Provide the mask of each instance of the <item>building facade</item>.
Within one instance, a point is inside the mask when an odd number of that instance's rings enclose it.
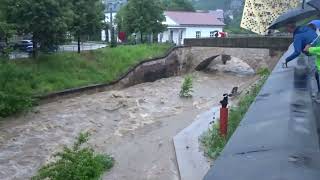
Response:
[[[105,6],[105,23],[107,23],[111,24],[111,15],[112,17],[112,26],[116,28],[115,19],[117,13],[121,8],[122,7],[127,4],[127,0],[103,0],[103,2]],[[111,33],[110,28],[108,31],[102,30],[101,35],[101,39],[102,41],[106,41],[108,37],[108,42],[112,41],[111,40]]]
[[[178,45],[183,45],[184,38],[210,38],[210,37],[214,38],[217,32],[222,32],[225,24],[219,20],[214,14],[207,12],[206,13],[200,12],[184,12],[170,11],[165,12],[166,21],[162,23],[167,26],[167,30],[162,33],[158,34],[158,41],[162,43],[166,42],[170,42],[174,43]]]

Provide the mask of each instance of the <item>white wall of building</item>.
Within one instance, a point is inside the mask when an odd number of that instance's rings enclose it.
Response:
[[[188,27],[184,26],[186,27],[168,27],[167,30],[158,36],[159,42],[163,42],[162,43],[166,42],[170,42],[170,31],[174,32],[173,33],[172,40],[175,44],[179,45],[183,45],[184,39],[187,38],[196,38],[196,33],[197,31],[201,32],[201,38],[209,38],[210,36],[210,32],[218,31],[221,32],[223,31],[223,27],[217,26],[200,26],[198,27],[194,26]],[[179,34],[181,31],[182,35],[181,38],[179,38]],[[162,39],[161,37],[162,35]],[[180,39],[180,43],[179,42]]]
[[[199,31],[201,32],[201,38],[206,38],[210,37],[210,32],[217,31],[222,32],[223,30],[223,28],[221,27],[217,27],[217,26],[215,27],[191,27],[187,28],[186,33],[186,38],[196,38],[196,32]]]
[[[165,42],[170,42],[171,40],[171,32],[170,32],[171,30],[173,34],[172,35],[172,40],[174,43],[179,45],[179,41],[180,39],[180,44],[183,44],[183,42],[182,42],[185,37],[186,31],[187,30],[183,29],[171,28],[172,29],[168,29],[168,30],[163,32],[162,35],[162,40],[160,37],[161,35],[158,37],[159,41],[164,43]],[[182,37],[178,37],[180,36],[180,33],[182,33]]]
[[[109,23],[110,25],[111,14],[109,13],[105,13],[105,23]],[[106,35],[105,30],[102,30],[101,35],[101,39],[102,41],[106,41]],[[117,13],[113,12],[115,13],[112,13],[113,27],[116,28],[115,19]],[[109,28],[108,32],[109,36],[109,43],[111,40],[111,33]]]

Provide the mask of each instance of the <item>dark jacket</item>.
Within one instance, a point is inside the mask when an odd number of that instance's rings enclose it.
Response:
[[[304,27],[299,27],[295,30],[294,35],[294,47],[295,51],[288,57],[286,58],[286,62],[288,62],[294,59],[299,56],[304,49],[306,45],[311,44],[317,37],[316,31],[309,27],[303,26]]]

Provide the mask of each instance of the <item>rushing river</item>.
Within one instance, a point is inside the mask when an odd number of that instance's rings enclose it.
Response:
[[[256,80],[255,76],[240,77],[226,74],[208,74],[200,72],[192,73],[194,80],[194,89],[193,98],[183,99],[178,96],[183,79],[183,77],[173,77],[150,83],[142,84],[118,91],[110,91],[89,95],[84,95],[74,98],[66,99],[51,103],[42,105],[23,115],[0,121],[0,179],[6,180],[17,179],[27,179],[34,175],[39,167],[52,158],[52,154],[60,150],[63,146],[72,144],[78,134],[83,131],[91,131],[90,145],[97,151],[110,154],[115,157],[116,163],[111,172],[105,174],[103,179],[122,180],[164,179],[169,180],[179,178],[172,142],[172,137],[195,120],[196,115],[217,105],[222,98],[222,94],[230,92],[234,86],[239,86],[240,90],[246,88]]]

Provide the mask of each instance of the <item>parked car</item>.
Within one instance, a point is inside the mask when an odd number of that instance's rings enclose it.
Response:
[[[23,40],[19,41],[19,42],[15,44],[14,48],[16,49],[20,49],[19,50],[28,52],[30,50],[30,46],[33,46],[33,42],[30,40]]]
[[[31,53],[33,50],[33,45],[29,46],[28,46],[23,50],[26,52]]]

